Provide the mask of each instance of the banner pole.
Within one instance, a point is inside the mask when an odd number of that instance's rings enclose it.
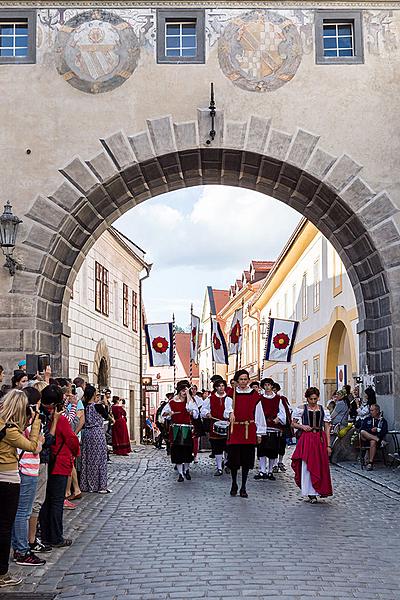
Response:
[[[175,317],[174,312],[172,317],[173,329],[173,380],[174,392],[175,394],[176,384],[176,332],[175,321]]]
[[[262,366],[260,376],[260,381],[263,377],[264,370],[265,366],[266,361],[267,362],[266,358],[266,354],[268,341],[270,327],[271,319],[271,309],[269,312],[267,325],[265,337],[264,351],[263,355]]]
[[[210,326],[211,332],[210,343],[211,347],[212,367],[212,374],[215,375],[216,366],[215,365],[213,347],[213,329],[212,314],[210,310]]]

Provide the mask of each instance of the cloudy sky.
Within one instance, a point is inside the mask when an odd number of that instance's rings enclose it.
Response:
[[[143,293],[148,322],[169,321],[174,311],[178,326],[186,327],[189,323],[190,306],[192,302],[195,314],[200,315],[206,286],[210,285],[218,289],[228,289],[249,265],[251,260],[275,260],[300,219],[299,213],[280,202],[254,191],[226,186],[203,186],[176,191],[153,198],[134,208],[114,223],[115,227],[146,251],[146,259],[154,264],[150,276],[143,284]]]

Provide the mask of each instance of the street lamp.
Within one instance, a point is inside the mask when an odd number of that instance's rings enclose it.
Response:
[[[8,269],[11,276],[15,275],[16,269],[21,268],[18,262],[12,256],[15,246],[19,224],[23,222],[17,216],[12,213],[12,206],[8,200],[4,207],[4,211],[0,218],[0,246],[5,257],[6,261],[4,266]]]
[[[262,338],[265,339],[267,330],[267,323],[265,319],[265,317],[263,317],[260,323],[260,333]]]

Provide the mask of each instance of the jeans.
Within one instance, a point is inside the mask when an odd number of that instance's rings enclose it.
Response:
[[[46,492],[46,498],[39,515],[41,534],[41,539],[43,543],[51,545],[59,544],[64,541],[63,534],[63,508],[65,496],[65,492],[67,483],[67,476],[61,475],[49,475]]]
[[[5,575],[8,571],[8,566],[11,542],[11,534],[14,521],[18,506],[20,484],[16,483],[12,483],[0,482],[0,504],[1,508],[0,513],[0,576]]]
[[[28,539],[28,520],[32,512],[32,508],[36,492],[38,477],[27,475],[20,473],[21,480],[18,507],[12,531],[12,546],[14,550],[22,554],[26,554],[29,550]]]

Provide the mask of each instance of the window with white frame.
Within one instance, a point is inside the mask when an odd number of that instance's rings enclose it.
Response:
[[[286,291],[284,295],[283,306],[283,318],[287,319],[288,317],[288,295]]]
[[[292,314],[292,318],[295,319],[297,318],[297,287],[295,282],[292,286],[292,308],[293,306]]]
[[[314,263],[314,271],[313,294],[313,305],[314,311],[315,311],[319,310],[320,306],[320,262],[319,257]]]
[[[196,57],[197,44],[196,21],[175,21],[167,20],[165,24],[165,52],[167,57]]]
[[[308,361],[303,361],[302,366],[302,392],[304,393],[309,386],[309,380],[308,365]]]
[[[320,356],[318,355],[313,357],[313,385],[319,389],[320,387]]]
[[[171,10],[159,9],[157,12],[157,63],[205,63],[205,14],[204,10]]]
[[[12,63],[16,64],[21,63],[34,63],[36,58],[36,10],[22,10],[0,9],[0,63]]]
[[[291,403],[296,405],[297,401],[297,367],[296,365],[292,365],[291,376]]]
[[[316,60],[317,64],[359,64],[364,61],[363,52],[362,17],[361,11],[351,11],[347,10],[339,11],[317,10],[315,16],[315,26]]]
[[[303,320],[307,319],[308,315],[308,298],[307,277],[307,273],[304,273],[302,279],[302,318]]]
[[[334,23],[330,22],[328,23],[324,23],[323,28],[324,57],[335,57],[354,56],[354,38],[353,23],[351,22],[346,23],[342,22]]]

